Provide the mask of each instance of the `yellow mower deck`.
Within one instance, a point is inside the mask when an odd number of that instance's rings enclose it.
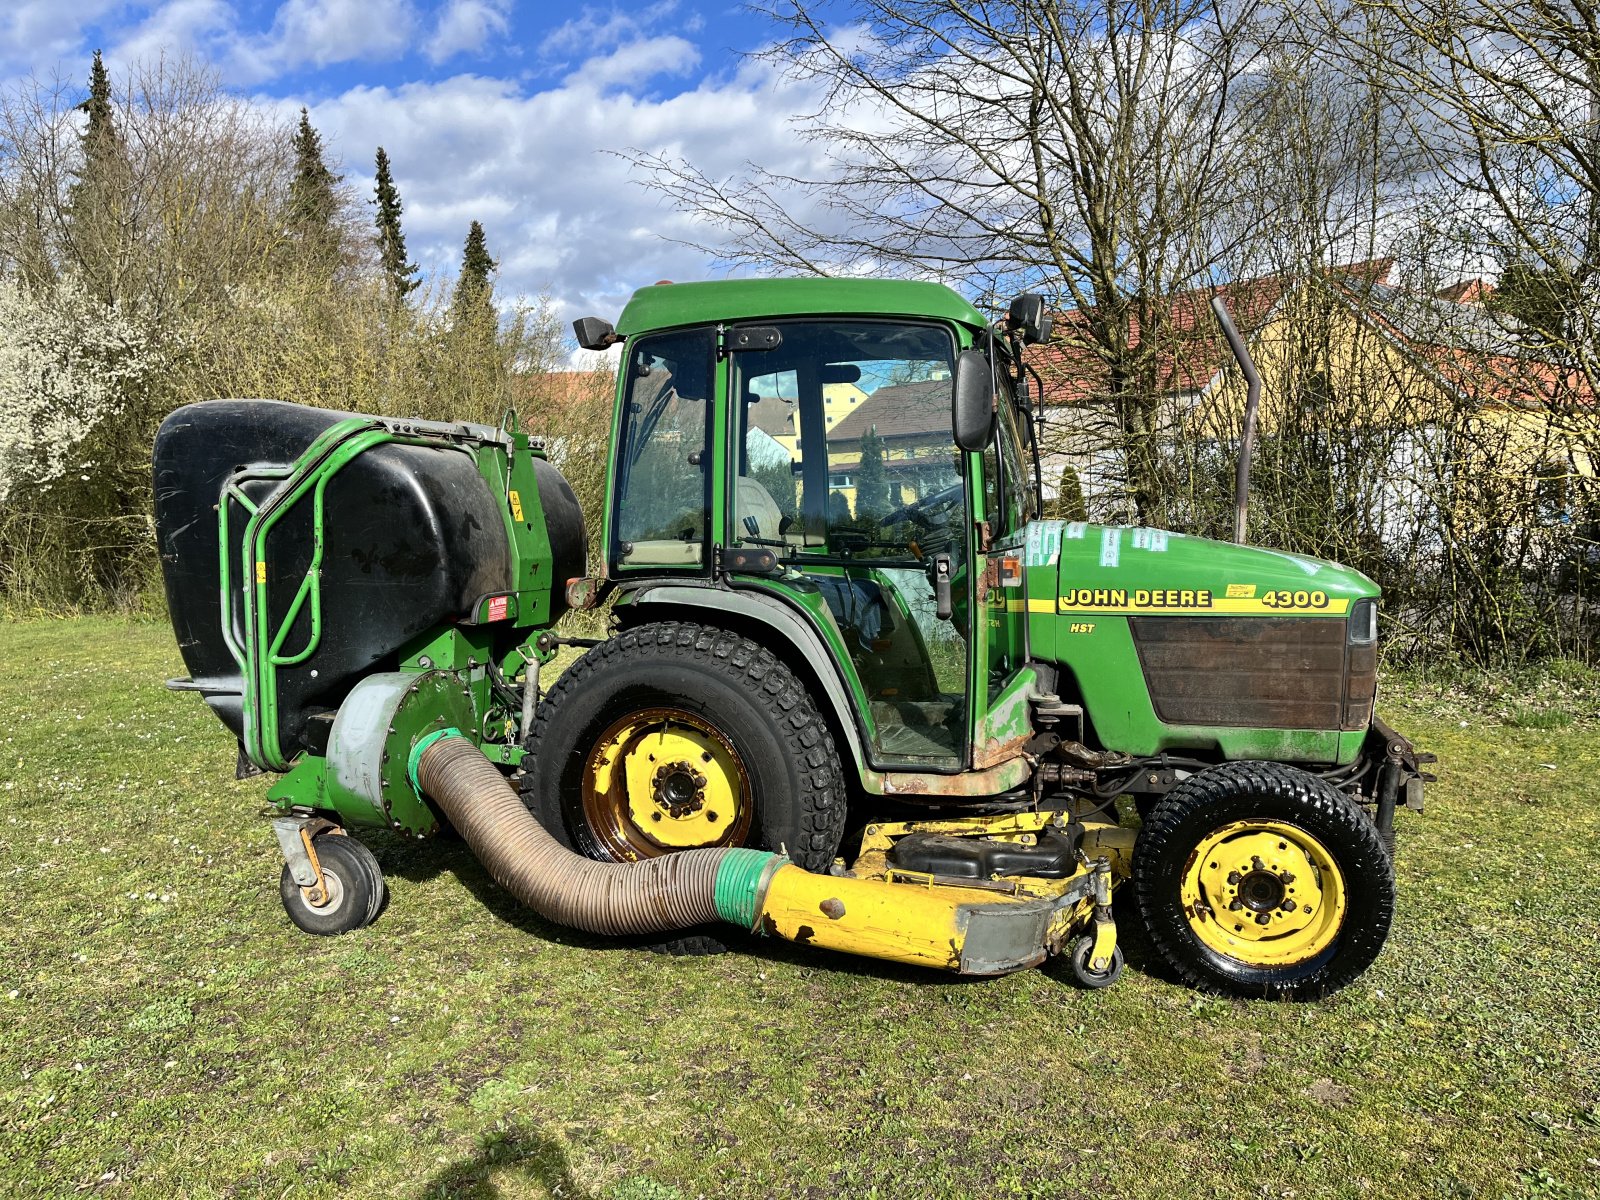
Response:
[[[1116,932],[1109,908],[1111,889],[1129,875],[1135,832],[1104,822],[1083,822],[1078,868],[1060,880],[1010,874],[981,879],[909,871],[892,865],[888,855],[897,840],[913,833],[1032,844],[1047,827],[1065,828],[1072,819],[1069,813],[1052,812],[869,825],[858,856],[848,868],[841,859],[827,876],[784,865],[772,876],[761,905],[760,931],[794,941],[860,955],[979,975],[994,975],[1034,965],[1072,948],[1076,939],[1090,938],[1083,960],[1092,978],[1106,977],[1116,960]]]

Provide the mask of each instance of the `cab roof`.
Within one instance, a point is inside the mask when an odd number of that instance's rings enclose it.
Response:
[[[945,285],[921,281],[819,278],[783,278],[659,284],[638,289],[630,299],[617,322],[617,331],[626,336],[664,328],[780,317],[824,315],[920,317],[951,320],[975,328],[985,328],[987,321],[971,304]]]

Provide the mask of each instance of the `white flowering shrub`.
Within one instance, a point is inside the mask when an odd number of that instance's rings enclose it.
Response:
[[[98,425],[124,408],[131,396],[142,393],[146,381],[163,367],[167,356],[152,332],[90,297],[81,286],[68,279],[47,293],[33,293],[15,279],[0,279],[0,505],[19,487],[49,486],[76,472],[86,480],[96,467],[87,442]]]

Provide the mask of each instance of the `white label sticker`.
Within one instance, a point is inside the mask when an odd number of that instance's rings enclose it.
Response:
[[[1120,548],[1121,528],[1107,528],[1103,530],[1100,560],[1101,567],[1117,567],[1120,559]]]
[[[1059,557],[1063,524],[1059,521],[1036,521],[1029,524],[1026,543],[1025,558],[1027,567],[1042,567],[1056,564]]]

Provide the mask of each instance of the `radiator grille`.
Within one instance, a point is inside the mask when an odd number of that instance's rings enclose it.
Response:
[[[1371,647],[1348,647],[1346,621],[1335,618],[1219,617],[1130,617],[1130,627],[1156,714],[1168,723],[1232,727],[1333,730],[1365,728],[1370,719],[1375,682],[1375,654]],[[1363,660],[1358,663],[1348,661],[1352,651]]]

